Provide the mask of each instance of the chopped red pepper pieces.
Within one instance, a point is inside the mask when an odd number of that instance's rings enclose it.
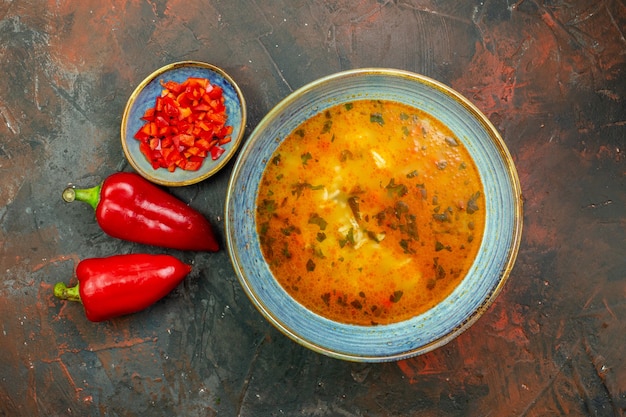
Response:
[[[208,79],[191,77],[181,83],[170,81],[160,81],[163,88],[161,95],[156,98],[154,107],[147,109],[142,118],[146,123],[135,133],[134,138],[140,141],[140,150],[150,163],[154,169],[165,168],[172,172],[178,168],[194,171],[200,169],[205,158],[210,155],[213,160],[218,159],[226,150],[221,146],[231,141],[232,126],[226,125],[228,117],[221,87],[210,83]]]

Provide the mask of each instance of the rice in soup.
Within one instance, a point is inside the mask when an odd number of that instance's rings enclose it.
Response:
[[[447,127],[426,113],[405,104],[382,100],[357,100],[329,108],[305,121],[280,144],[265,168],[258,195],[256,219],[262,252],[275,278],[294,299],[315,313],[338,322],[360,325],[388,324],[405,320],[424,312],[447,297],[465,276],[475,259],[481,243],[485,221],[483,189],[478,171],[468,151]]]

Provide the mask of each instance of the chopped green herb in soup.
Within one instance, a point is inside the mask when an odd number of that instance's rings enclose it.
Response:
[[[276,279],[295,300],[320,315],[339,322],[362,325],[372,325],[398,322],[425,312],[450,294],[464,277],[472,264],[481,243],[485,221],[483,190],[478,171],[467,150],[448,128],[427,114],[409,106],[389,101],[359,100],[330,108],[304,122],[278,147],[264,171],[258,195],[256,216],[262,251]]]

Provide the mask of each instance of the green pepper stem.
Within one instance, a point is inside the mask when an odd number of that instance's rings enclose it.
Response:
[[[67,187],[63,192],[62,196],[64,201],[69,202],[76,200],[84,202],[89,204],[95,210],[100,200],[100,193],[102,184],[90,188],[82,189],[71,187]]]
[[[57,282],[54,287],[54,294],[58,299],[80,302],[82,302],[80,297],[79,288],[79,284],[73,287],[68,287],[62,282]]]

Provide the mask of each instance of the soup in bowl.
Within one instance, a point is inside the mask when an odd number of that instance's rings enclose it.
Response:
[[[235,270],[249,298],[267,319],[290,338],[314,350],[337,358],[359,361],[382,361],[404,358],[426,352],[451,340],[477,319],[498,294],[513,265],[521,232],[521,203],[519,182],[509,154],[496,129],[469,101],[442,84],[417,74],[387,69],[362,69],[335,74],[307,85],[280,102],[260,123],[247,141],[235,165],[229,186],[226,207],[227,244]]]

